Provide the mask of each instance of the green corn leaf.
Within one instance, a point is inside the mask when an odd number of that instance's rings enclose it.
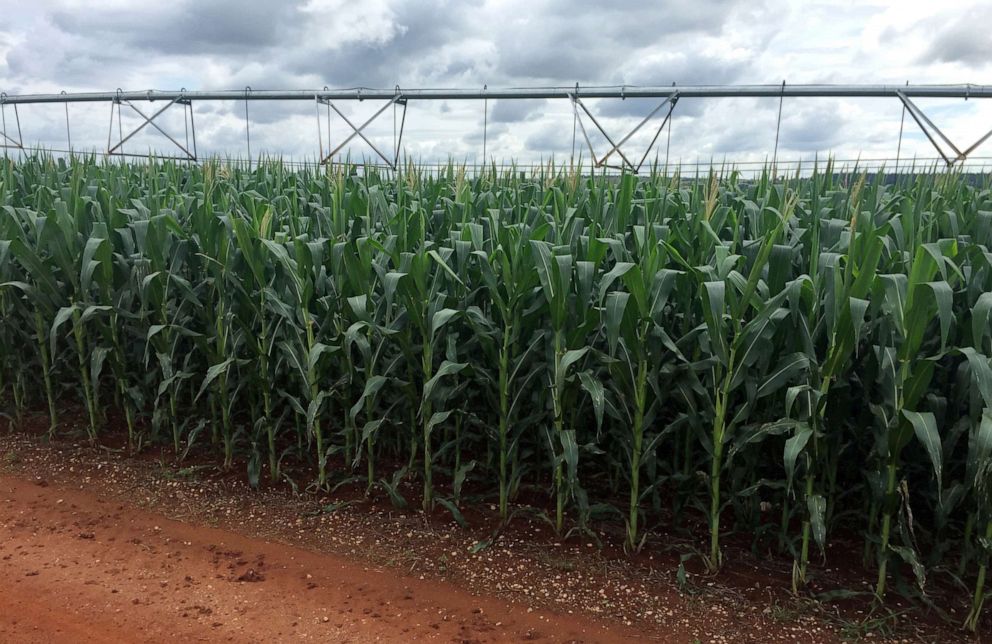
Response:
[[[902,414],[911,424],[917,438],[923,445],[929,455],[937,483],[939,495],[942,487],[942,468],[943,462],[941,441],[937,426],[936,418],[932,412],[916,412],[903,409]]]
[[[992,408],[992,361],[987,357],[981,354],[971,347],[960,347],[959,352],[965,356],[968,362],[971,377],[983,401],[986,408]]]
[[[726,333],[723,320],[725,304],[726,284],[722,282],[703,282],[704,298],[703,314],[709,334],[711,349],[723,365],[727,365],[729,360],[726,343]]]
[[[432,399],[434,395],[434,390],[442,379],[459,373],[467,367],[468,363],[456,363],[446,360],[441,363],[435,374],[424,384],[422,400],[426,401]]]
[[[214,365],[208,369],[194,400],[198,400],[211,384],[220,376],[227,373],[231,365],[235,362],[235,358],[228,358],[222,362]]]
[[[972,321],[972,341],[975,347],[981,347],[986,337],[988,336],[992,337],[992,292],[985,292],[980,295],[977,300],[971,311]]]
[[[582,388],[588,393],[592,402],[596,419],[597,429],[602,428],[605,405],[605,389],[603,385],[594,375],[589,369],[578,373]]]
[[[384,387],[388,380],[385,376],[380,375],[376,375],[369,378],[364,385],[363,391],[355,403],[350,409],[349,414],[353,422],[364,408],[367,399],[374,399],[377,393]]]
[[[778,391],[799,374],[805,372],[809,366],[809,357],[803,353],[796,352],[785,356],[768,375],[757,391],[756,397],[761,398]]]
[[[425,429],[425,437],[429,438],[436,426],[444,422],[454,413],[452,409],[440,412],[434,412],[429,419]]]
[[[607,337],[611,355],[615,355],[617,342],[619,338],[623,321],[625,310],[630,297],[629,293],[615,291],[608,294],[606,301],[606,313],[605,317]]]
[[[953,292],[950,286],[947,282],[928,282],[922,286],[931,292],[936,306],[940,325],[941,351],[946,350],[950,329],[954,316],[952,311],[953,303]]]
[[[103,368],[107,357],[111,352],[111,348],[103,346],[99,346],[91,349],[90,356],[90,377],[92,382],[99,383]]]
[[[76,305],[60,308],[56,314],[50,329],[50,355],[54,361],[57,354],[56,350],[58,333],[60,327],[72,317],[74,312],[79,308]]]
[[[559,437],[562,450],[562,456],[566,465],[567,480],[569,481],[569,489],[573,488],[577,481],[578,453],[578,445],[576,439],[575,430],[565,430],[561,432]]]
[[[450,308],[446,308],[435,312],[431,320],[430,331],[431,339],[435,336],[438,330],[440,329],[458,315],[459,315],[459,311]]]
[[[563,390],[564,384],[571,366],[584,357],[590,349],[589,347],[584,347],[580,349],[566,351],[562,356],[557,370],[558,378],[555,385],[559,390]]]
[[[310,349],[307,356],[307,367],[308,373],[315,370],[318,362],[323,355],[337,351],[338,347],[334,346],[330,346],[320,342],[315,342],[313,346]]]
[[[791,490],[796,466],[796,462],[799,456],[806,447],[812,435],[812,429],[805,423],[801,423],[796,426],[795,434],[786,441],[784,449],[784,460],[787,477],[787,489]]]
[[[826,498],[821,495],[815,494],[806,498],[807,509],[814,539],[822,553],[825,549],[826,537],[826,526],[825,522],[826,508]]]

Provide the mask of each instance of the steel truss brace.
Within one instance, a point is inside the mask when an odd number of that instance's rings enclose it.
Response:
[[[149,116],[127,99],[116,99],[111,103],[110,124],[108,135],[107,154],[113,156],[150,156],[145,154],[125,154],[123,150],[124,143],[131,139],[147,126],[151,126],[168,139],[182,152],[184,156],[160,156],[156,158],[189,161],[197,161],[195,126],[193,118],[192,102],[188,99],[178,97],[169,101],[162,107]],[[155,120],[172,106],[177,104],[183,106],[186,135],[185,145],[181,143],[163,129]],[[122,131],[121,104],[125,104],[129,107],[143,119],[142,123],[132,130],[125,136]],[[118,138],[117,142],[112,144],[115,107],[117,112]]]
[[[8,133],[6,119],[6,102],[7,95],[4,93],[0,95],[0,148],[7,148],[24,149],[17,104],[13,104],[13,112],[16,129],[17,138],[15,139]]]
[[[613,140],[577,95],[572,94],[571,99],[575,116],[596,167],[608,167],[616,169],[628,169],[634,173],[638,173],[665,127],[669,122],[679,97],[678,92],[674,92],[666,98],[647,115],[631,130],[617,142]],[[639,161],[636,165],[623,153],[621,147],[632,137],[652,118],[667,105],[668,109],[665,116]],[[598,130],[612,147],[600,158],[597,158],[583,120],[578,111],[579,107],[586,114]],[[621,165],[611,165],[606,162],[615,153],[623,159]]]
[[[941,131],[925,113],[902,92],[898,90],[896,93],[906,109],[936,150],[944,160],[948,166],[952,166],[956,163],[965,161],[971,153],[992,136],[992,130],[990,130],[969,147],[962,151]],[[935,139],[931,130],[957,155],[952,158]]]
[[[398,92],[364,122],[357,126],[330,100],[315,96],[315,100],[318,105],[318,134],[321,153],[321,164],[326,164],[331,162],[334,156],[347,146],[356,137],[360,137],[390,169],[395,170],[397,166],[401,148],[407,107],[407,100]],[[401,105],[403,109],[398,138],[394,139],[393,153],[391,158],[386,156],[365,134],[364,130],[389,108],[395,105]],[[336,113],[351,129],[352,133],[334,148],[324,154],[323,149],[323,142],[320,129],[319,104],[323,104]],[[328,149],[330,146],[330,120],[328,112]]]

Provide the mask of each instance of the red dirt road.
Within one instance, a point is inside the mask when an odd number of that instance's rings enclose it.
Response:
[[[309,640],[342,642],[413,641],[496,642],[530,640],[552,642],[627,642],[639,639],[637,632],[604,622],[528,609],[494,599],[474,597],[446,583],[408,578],[394,572],[376,570],[334,555],[320,554],[219,529],[183,523],[87,492],[0,474],[0,642],[115,642],[202,641],[267,642]]]

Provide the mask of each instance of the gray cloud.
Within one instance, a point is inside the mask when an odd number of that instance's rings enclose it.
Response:
[[[927,50],[920,58],[920,62],[928,62],[932,60],[944,62],[955,62],[980,66],[988,64],[992,55],[992,32],[989,27],[992,23],[992,5],[977,7],[937,30]]]
[[[790,106],[790,111],[795,114],[783,114],[783,119],[780,136],[780,147],[805,152],[829,151],[846,140],[845,120],[838,112],[835,106],[825,105],[818,105],[796,110],[796,106]]]
[[[676,44],[678,39],[703,34],[718,35],[723,29],[733,2],[726,0],[706,0],[690,3],[618,3],[610,5],[592,0],[576,2],[539,3],[532,18],[524,20],[503,36],[500,43],[500,69],[505,74],[522,79],[617,83],[625,81],[626,69],[637,63],[647,50],[661,42]]]
[[[625,98],[627,99],[603,99],[596,102],[595,106],[590,105],[590,101],[583,101],[597,119],[602,118],[621,118],[628,117],[642,119],[652,112],[664,99]],[[659,118],[663,118],[668,109],[667,106],[656,114]]]
[[[525,141],[526,149],[536,152],[547,153],[554,153],[570,155],[572,148],[572,131],[571,124],[555,123],[544,126],[529,136]],[[576,155],[581,154],[588,158],[588,151],[579,133],[576,138]]]
[[[280,44],[287,44],[299,20],[303,0],[291,0],[277,4],[260,0],[186,0],[181,2],[144,8],[140,11],[129,11],[116,7],[88,6],[85,11],[58,10],[51,14],[51,22],[66,34],[103,39],[118,46],[122,43],[137,49],[169,54],[182,53],[189,54],[245,52]]]
[[[828,2],[812,7],[793,0],[697,0],[691,3],[606,3],[596,0],[471,0],[365,0],[361,5],[344,0],[296,0],[275,5],[263,0],[149,0],[133,8],[69,0],[39,0],[5,8],[0,33],[0,89],[10,93],[129,89],[198,89],[364,87],[489,87],[703,84],[801,82],[959,82],[990,70],[992,7],[986,3],[936,10],[908,7],[893,18],[889,9],[866,5],[853,12],[836,11]],[[672,150],[689,158],[741,154],[759,158],[773,147],[776,101],[681,99],[674,113]],[[797,103],[784,109],[780,149],[799,154],[827,149],[885,149],[898,131],[899,110],[864,111],[809,106]],[[567,101],[490,101],[487,148],[490,155],[526,159],[571,153],[572,115]],[[469,158],[482,152],[482,104],[459,101],[411,102],[403,144],[411,155],[421,159]],[[291,155],[313,155],[316,150],[316,117],[313,102],[257,102],[249,105],[253,148]],[[199,102],[195,106],[200,150],[244,152],[244,104]],[[616,140],[658,105],[658,99],[586,100],[586,104]],[[72,107],[74,144],[106,146],[106,105]],[[63,141],[64,116],[59,109],[24,107],[25,140]],[[623,149],[639,158],[664,116],[660,112]],[[377,145],[391,137],[391,117],[387,114],[369,130]],[[937,114],[951,129],[978,101]],[[341,103],[356,123],[379,105]],[[598,154],[609,147],[587,119],[586,125]],[[927,154],[927,141],[907,134],[906,143]],[[135,139],[135,145],[160,145],[153,132]],[[336,141],[348,131],[335,114],[332,120]],[[347,151],[359,158],[369,150],[358,140]],[[580,131],[575,146],[589,156]],[[965,77],[946,78],[949,67]],[[170,132],[182,126],[169,120]]]
[[[499,144],[501,138],[510,131],[509,126],[505,123],[498,123],[494,124],[490,123],[484,136],[481,126],[477,129],[472,130],[461,138],[463,142],[473,145],[479,146],[481,152],[481,146],[485,138],[489,148],[489,152],[493,152]]]
[[[293,116],[300,116],[312,120],[315,132],[316,125],[317,111],[312,101],[305,102],[289,101],[251,101],[248,107],[248,117],[252,123],[267,124],[276,123]],[[213,114],[228,115],[241,121],[245,118],[245,102],[233,102],[215,103],[203,102],[196,105],[197,112],[212,110]],[[326,121],[326,106],[321,105],[320,112],[322,124]],[[331,112],[334,119],[338,117]]]
[[[704,116],[694,120],[690,127],[675,128],[680,133],[678,145],[695,148],[718,157],[725,155],[732,157],[748,154],[773,156],[778,108],[777,101],[765,99],[728,99],[724,104],[714,104]],[[832,150],[851,140],[852,134],[847,127],[848,121],[840,114],[838,102],[833,99],[819,99],[815,102],[786,101],[783,105],[782,120],[779,136],[779,152],[788,151],[806,154]],[[686,141],[684,135],[687,131],[696,135],[696,140]]]
[[[495,123],[513,123],[527,120],[539,116],[547,106],[547,100],[495,100],[489,102],[489,121]]]
[[[390,28],[386,38],[344,43],[339,45],[332,42],[311,47],[293,48],[285,57],[286,67],[294,73],[310,75],[331,86],[340,87],[364,86],[375,87],[390,87],[396,84],[409,85],[434,80],[471,76],[479,67],[480,62],[446,54],[444,46],[462,38],[466,15],[473,8],[466,4],[452,4],[439,0],[428,0],[421,2],[394,5],[392,14],[387,21]]]

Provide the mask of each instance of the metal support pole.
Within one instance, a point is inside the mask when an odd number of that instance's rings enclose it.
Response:
[[[576,95],[572,101],[573,111],[575,120],[577,121],[588,147],[590,154],[591,163],[594,164],[596,159],[594,150],[583,122],[578,116],[578,99]]]
[[[573,113],[573,127],[571,143],[571,165],[574,166],[575,162],[575,149],[577,126],[577,113]]]
[[[321,128],[321,122],[320,105],[323,103],[318,94],[314,94],[315,113],[318,137],[318,154],[316,158],[319,165],[324,158],[323,134]],[[328,106],[326,119],[327,123],[328,147],[330,147],[331,134],[330,129],[330,109]],[[325,90],[328,88],[325,86]]]
[[[14,108],[14,113],[18,136],[18,140],[17,145],[22,150],[24,146],[23,142],[23,138],[17,105],[15,103]]]
[[[900,124],[898,144],[897,143],[896,166],[896,174],[898,174],[899,164],[901,153],[901,147],[903,136],[904,128],[904,124],[906,109],[905,105],[903,104],[902,108]],[[909,83],[907,80],[906,84],[908,87]]]
[[[198,157],[195,128],[194,111],[192,101],[188,101],[189,111],[190,126],[190,130],[192,138],[193,154],[193,160],[195,161]]]
[[[119,101],[116,105],[117,109],[118,125],[119,139],[122,153],[123,151],[123,137],[122,128],[121,107]],[[113,151],[108,150],[108,155]]]
[[[318,137],[318,153],[317,157],[318,163],[323,157],[323,140],[320,121],[320,109],[319,111],[320,103],[319,99],[315,94],[314,99],[316,117],[316,121]]]
[[[116,105],[116,101],[111,103],[110,118],[108,129],[108,133],[107,146],[108,154],[111,147],[112,135],[113,128],[114,110]]]
[[[484,119],[483,142],[483,167],[487,166],[487,134],[488,112],[488,98],[483,98],[484,108]],[[483,91],[485,92],[488,85],[484,85]]]
[[[64,102],[66,128],[67,142],[67,146],[71,155],[72,148],[70,126],[68,106],[68,101]],[[61,93],[62,95],[66,95],[64,89]]]
[[[402,140],[404,131],[406,114],[407,112],[407,100],[402,100],[403,109],[401,119],[398,138],[397,138],[394,151],[394,169],[399,167],[398,163],[400,154],[402,149]]]
[[[248,109],[248,103],[251,90],[250,86],[246,86],[244,93],[245,121],[248,164],[249,171],[252,165],[252,160],[250,142],[250,125]]]
[[[4,156],[6,160],[8,157],[8,153],[7,148],[9,147],[5,140],[10,140],[10,138],[6,132],[6,125],[5,110],[6,108],[4,99],[6,94],[0,94],[0,129],[0,133],[2,133],[3,139],[0,139],[0,147],[2,147],[4,151]]]
[[[187,112],[191,110],[191,103],[182,98],[179,102],[183,104],[183,117],[184,121],[185,141],[185,146],[188,151],[190,146],[189,133],[189,126],[187,118]],[[185,87],[181,90],[185,93]]]
[[[665,174],[667,176],[669,169],[669,157],[671,140],[671,136],[674,118],[669,120],[668,126],[666,148]],[[673,81],[672,86],[675,87],[675,83]]]
[[[772,170],[772,175],[776,175],[777,151],[779,143],[782,109],[786,82],[783,79],[782,86],[782,91],[780,97],[777,120],[775,140],[773,155]]]
[[[902,109],[900,124],[896,158],[895,160],[896,166],[896,174],[898,171],[901,153],[901,146],[903,137],[905,116],[906,110],[904,105]]]

